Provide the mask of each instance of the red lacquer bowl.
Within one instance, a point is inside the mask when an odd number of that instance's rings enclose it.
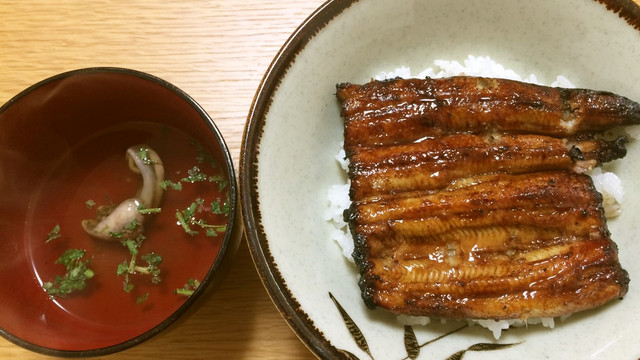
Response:
[[[153,76],[132,70],[115,68],[90,68],[63,73],[36,84],[14,97],[0,109],[0,281],[3,285],[0,294],[0,334],[16,344],[41,353],[58,356],[94,356],[120,351],[146,340],[169,326],[212,289],[235,253],[240,237],[236,181],[230,153],[215,123],[194,100],[174,86]],[[95,217],[98,205],[112,205],[134,195],[141,185],[140,176],[130,171],[125,158],[126,148],[145,143],[158,153],[164,165],[166,179],[179,182],[196,167],[209,177],[207,181],[183,182],[183,190],[165,190],[159,214],[151,215],[145,222],[145,239],[136,258],[136,265],[146,265],[140,255],[151,253],[162,255],[160,284],[153,283],[150,276],[134,271],[128,281],[135,286],[128,293],[124,289],[125,276],[117,273],[118,264],[130,262],[133,254],[119,241],[96,240],[83,231],[81,220]],[[85,249],[85,257],[95,274],[81,291],[53,298],[42,286],[65,274],[65,266],[55,262],[65,249]],[[206,234],[206,228],[192,224],[188,234],[175,215],[199,201],[193,220],[205,217],[207,225],[219,225],[213,233]],[[190,297],[175,293],[192,279],[201,282]],[[46,238],[57,225],[60,236],[48,242]]]

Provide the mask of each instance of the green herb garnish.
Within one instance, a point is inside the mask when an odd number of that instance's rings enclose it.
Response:
[[[215,159],[211,153],[206,150],[203,145],[194,139],[191,139],[190,144],[196,148],[197,154],[196,159],[198,163],[208,163],[213,167],[211,168],[216,168],[216,163]]]
[[[227,216],[229,212],[229,203],[225,202],[221,204],[221,199],[217,199],[211,202],[211,209],[212,213],[220,215],[224,215]]]
[[[186,296],[188,297],[192,295],[196,289],[200,286],[200,282],[199,280],[190,278],[191,279],[188,279],[186,284],[181,288],[175,289],[174,292],[176,294]]]
[[[141,304],[147,301],[149,297],[149,293],[145,293],[137,297],[136,302],[136,304],[140,305]]]
[[[214,237],[218,235],[218,233],[220,233],[226,231],[227,226],[225,225],[215,225],[207,224],[203,219],[199,219],[199,220],[195,222],[195,224],[206,230],[205,235],[210,237]]]
[[[202,206],[204,202],[203,198],[198,198],[187,207],[187,208],[182,211],[176,211],[176,217],[179,223],[187,234],[192,235],[197,235],[199,231],[193,230],[192,226],[197,226],[205,230],[206,236],[217,236],[218,233],[226,231],[226,225],[218,225],[208,224],[203,218],[197,219],[196,214],[202,211]],[[220,207],[219,201],[218,201],[216,210],[224,211],[225,206]],[[213,210],[213,203],[212,205],[212,212]]]
[[[213,175],[215,176],[210,176],[209,179],[210,182],[216,182],[220,191],[224,190],[228,185],[228,180],[222,176],[220,175]]]
[[[130,256],[116,267],[116,275],[123,278],[123,288],[125,292],[130,293],[135,289],[134,279],[138,276],[149,276],[152,283],[157,284],[162,281],[160,266],[163,260],[162,256],[153,252],[142,255],[140,248],[146,239],[143,233],[141,225],[134,219],[125,227],[109,234],[113,238],[119,240],[122,246],[126,248]],[[67,271],[65,275],[58,275],[50,282],[43,283],[43,287],[50,296],[63,296],[86,288],[86,281],[94,277],[94,272],[89,267],[90,260],[85,258],[86,250],[74,249],[69,249],[62,254],[55,264],[64,265]],[[201,198],[197,198],[183,210],[176,211],[176,217],[184,231],[190,235],[195,235],[203,231],[209,236],[215,236],[227,230],[227,225],[215,225],[207,223],[206,217],[199,217],[210,210],[210,214],[229,216],[229,204],[221,199],[216,199],[211,202],[210,208],[204,205],[205,201]],[[165,190],[169,189],[181,191],[185,183],[194,183],[203,182],[216,183],[220,191],[228,187],[228,181],[221,175],[209,175],[201,170],[200,164],[188,170],[186,176],[182,177],[179,181],[165,180],[157,184]],[[197,164],[207,163],[214,169],[218,168],[215,159],[199,142],[191,141],[197,152]],[[188,279],[187,283],[180,289],[174,289],[175,293],[184,296],[191,296],[201,283],[196,279]],[[136,155],[147,165],[156,163],[151,156],[154,152],[145,146],[138,150]],[[162,208],[146,208],[140,205],[138,212],[144,215],[160,213]],[[60,226],[56,225],[48,234],[46,242],[60,237]],[[148,301],[150,294],[147,292],[136,297],[136,303],[141,304]],[[84,203],[88,209],[93,209],[96,205],[95,201],[88,200]],[[98,207],[98,212],[105,211],[102,207]]]
[[[139,273],[147,274],[151,275],[151,279],[153,284],[159,284],[161,281],[160,275],[160,271],[159,267],[162,262],[162,256],[152,252],[144,255],[143,254],[142,258],[148,265],[144,267],[136,266],[136,271],[141,272]]]
[[[131,257],[128,261],[124,261],[117,266],[116,273],[119,276],[124,276],[123,285],[123,290],[128,293],[132,291],[136,286],[131,281],[130,276],[137,273],[141,274],[150,275],[152,283],[157,284],[161,282],[160,271],[159,266],[162,261],[162,256],[152,252],[141,256],[141,259],[145,261],[147,265],[139,265],[138,260],[139,249],[146,238],[143,234],[139,234],[135,240],[129,239],[123,239],[121,242],[128,250]]]
[[[108,233],[111,238],[122,241],[125,239],[131,239],[137,236],[141,232],[141,228],[138,223],[137,219],[132,219],[128,224],[123,227],[121,231],[111,231]]]
[[[126,230],[131,231],[137,228],[138,226],[138,224],[137,219],[134,219],[122,229]]]
[[[161,208],[145,208],[143,204],[140,204],[137,209],[139,213],[145,215],[156,214],[161,212]]]
[[[181,179],[181,181],[186,182],[192,183],[199,182],[207,181],[209,178],[206,174],[201,171],[199,167],[195,166],[194,167],[188,170],[187,169],[188,176]]]
[[[142,147],[138,150],[137,155],[144,164],[149,165],[154,164],[154,161],[150,158],[149,153],[149,149],[145,147]]]
[[[196,212],[196,208],[203,200],[199,198],[182,211],[176,211],[176,217],[179,223],[187,234],[192,235],[196,235],[198,232],[191,229],[190,224],[194,223],[194,217]]]
[[[52,230],[48,233],[45,243],[47,243],[57,238],[61,237],[59,224],[56,224]]]
[[[174,190],[181,191],[182,189],[182,184],[181,182],[177,182],[177,183],[170,180],[165,180],[160,182],[159,181],[159,185],[162,189],[166,190],[169,188],[173,189]]]
[[[67,249],[54,263],[64,265],[66,269],[66,275],[55,275],[53,282],[44,282],[43,287],[50,296],[62,296],[67,295],[75,291],[83,290],[86,286],[86,280],[94,277],[94,272],[88,266],[90,260],[81,260],[85,255],[85,250],[77,249]]]

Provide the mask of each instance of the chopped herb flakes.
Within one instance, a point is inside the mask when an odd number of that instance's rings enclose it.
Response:
[[[61,237],[59,224],[56,224],[52,230],[48,233],[45,243],[47,243],[57,238]]]
[[[208,163],[210,164],[212,168],[216,168],[217,166],[215,159],[211,153],[206,150],[203,145],[194,139],[190,139],[192,140],[190,142],[192,146],[194,146],[197,152],[196,161],[199,163]]]
[[[131,256],[116,266],[116,275],[123,278],[123,290],[128,293],[132,292],[135,287],[133,275],[140,276],[149,276],[152,283],[157,284],[161,282],[161,273],[160,266],[163,260],[162,256],[153,252],[141,255],[140,249],[146,238],[138,221],[134,219],[127,225],[117,231],[108,233],[110,237],[119,241]],[[56,275],[52,281],[43,283],[43,287],[50,296],[64,296],[73,292],[85,289],[87,280],[94,277],[94,271],[89,268],[90,260],[85,258],[86,251],[81,249],[67,249],[54,263],[64,265],[67,273],[60,275]],[[226,225],[216,225],[207,223],[205,214],[229,216],[229,204],[219,198],[205,204],[204,198],[198,197],[183,210],[177,210],[175,215],[184,231],[190,235],[196,235],[203,231],[208,236],[216,236],[227,229]],[[165,190],[169,189],[181,191],[185,183],[215,183],[221,192],[228,186],[228,181],[221,175],[209,175],[202,171],[199,166],[194,166],[179,181],[163,180],[157,184]],[[203,164],[208,163],[212,169],[216,169],[217,165],[214,157],[198,142],[192,140],[191,144],[197,149],[197,164]],[[188,279],[187,283],[181,288],[175,289],[174,293],[183,296],[191,296],[200,285],[200,281],[196,279]],[[145,164],[154,164],[147,147],[143,147],[138,150],[137,155]],[[147,215],[161,213],[162,209],[158,207],[152,208],[146,208],[142,205],[137,209],[140,214]],[[61,237],[59,224],[55,226],[47,235],[46,243]],[[150,294],[146,292],[136,297],[136,303],[141,304],[149,300]],[[85,203],[87,209],[93,209],[96,205],[95,201],[88,199]],[[112,208],[101,206],[96,209],[99,215],[104,212],[108,213]]]
[[[149,165],[154,164],[154,160],[149,156],[149,149],[145,147],[141,147],[137,153],[138,158],[140,158],[144,164]]]
[[[140,214],[145,215],[156,214],[161,212],[161,208],[145,208],[143,204],[140,204],[137,209]]]
[[[182,184],[183,183],[179,182],[176,183],[170,180],[164,180],[159,183],[159,186],[165,190],[169,189],[170,188],[174,190],[181,191],[182,189]]]
[[[200,232],[194,227],[204,228],[206,236],[216,236],[221,232],[226,231],[226,225],[213,225],[208,223],[205,219],[196,217],[197,214],[204,211],[204,199],[198,198],[182,210],[177,210],[175,214],[178,223],[187,235],[196,235]],[[181,191],[183,188],[183,183],[192,183],[205,182],[216,183],[220,191],[224,190],[228,185],[227,179],[221,175],[208,175],[202,171],[200,167],[195,166],[187,170],[187,176],[183,177],[177,182],[170,180],[164,180],[158,184],[165,190],[170,189]],[[205,150],[201,144],[192,139],[191,144],[198,150],[197,163],[209,163],[213,169],[217,167],[213,156]],[[210,208],[212,214],[228,216],[229,211],[229,204],[220,199],[216,199],[211,202]]]
[[[221,206],[221,202],[220,199],[215,199],[211,204],[211,212],[215,214],[228,216],[229,211],[229,204],[225,201]]]
[[[185,182],[189,182],[191,183],[207,181],[209,177],[201,171],[199,167],[195,166],[187,171],[188,175],[188,176],[181,179],[181,181]]]
[[[145,293],[145,294],[138,296],[136,300],[136,304],[140,305],[141,304],[147,301],[149,297],[149,293]]]
[[[63,275],[55,275],[53,282],[44,282],[43,287],[50,296],[64,296],[76,291],[83,290],[86,286],[86,280],[90,279],[94,276],[94,272],[88,266],[89,260],[82,260],[85,255],[85,250],[77,249],[68,249],[57,259],[55,263],[64,265],[67,272]]]
[[[116,269],[116,275],[124,277],[123,282],[123,290],[128,293],[132,291],[135,287],[135,285],[131,280],[131,275],[138,274],[142,274],[151,276],[151,282],[158,285],[161,281],[159,265],[162,263],[162,256],[153,252],[141,256],[141,259],[146,262],[146,265],[140,265],[138,261],[139,248],[146,238],[142,233],[135,240],[129,239],[123,239],[121,242],[123,246],[127,248],[131,258],[119,264]]]
[[[228,185],[228,180],[220,175],[216,175],[214,176],[209,177],[209,181],[212,182],[216,182],[220,191],[224,190]]]
[[[188,297],[192,295],[196,289],[200,286],[200,282],[199,280],[190,278],[185,285],[181,288],[175,289],[174,292],[175,294],[180,295],[186,296]]]
[[[197,198],[194,202],[189,205],[186,209],[176,212],[176,217],[179,223],[187,234],[192,235],[197,235],[199,232],[193,229],[192,226],[197,226],[205,230],[205,234],[210,237],[217,236],[218,233],[226,231],[226,225],[216,225],[208,224],[203,218],[196,219],[196,214],[203,211],[204,200],[201,198]],[[212,212],[218,211],[223,212],[226,203],[221,207],[218,200],[217,204],[217,209],[214,211],[212,202]]]

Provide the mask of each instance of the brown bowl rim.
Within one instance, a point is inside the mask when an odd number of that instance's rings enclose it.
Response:
[[[253,261],[261,280],[273,302],[287,323],[304,344],[319,358],[340,358],[349,359],[351,355],[336,348],[327,340],[321,330],[317,328],[288,288],[285,280],[278,270],[274,259],[270,252],[267,237],[261,222],[258,192],[256,181],[258,177],[257,162],[260,141],[264,130],[266,113],[271,105],[273,96],[290,66],[305,47],[330,21],[357,2],[367,0],[328,0],[318,8],[299,25],[282,46],[263,77],[253,99],[245,127],[242,143],[239,171],[240,181],[240,194],[242,205],[242,215],[248,244]],[[640,6],[632,0],[593,0],[605,6],[607,10],[617,14],[636,30],[640,31]]]

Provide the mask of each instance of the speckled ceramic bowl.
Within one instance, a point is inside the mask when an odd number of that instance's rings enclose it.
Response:
[[[134,70],[115,68],[87,68],[63,73],[44,80],[23,91],[0,108],[0,285],[0,335],[25,348],[49,355],[79,357],[109,354],[134,346],[159,333],[194,308],[222,277],[237,249],[241,233],[235,176],[230,153],[215,123],[194,100],[175,86],[154,76]],[[125,154],[128,147],[143,143],[155,150],[164,165],[164,178],[178,183],[195,166],[199,166],[201,173],[221,177],[215,182],[182,182],[182,191],[168,189],[157,206],[162,210],[144,220],[144,239],[139,246],[126,246],[117,238],[110,242],[89,236],[83,229],[82,220],[95,218],[100,205],[115,205],[135,196],[143,182],[139,175],[129,170]],[[68,249],[82,250],[94,275],[86,281],[84,289],[61,295],[45,291],[46,283],[56,284],[56,276],[64,277],[67,271],[57,260]],[[204,218],[211,225],[223,225],[211,238],[195,225],[189,235],[177,223],[176,212],[183,213],[198,197],[206,201],[202,209],[217,201],[221,209],[228,204],[228,211],[213,215],[197,212],[194,218]],[[151,253],[161,256],[160,273],[155,279],[142,273],[148,266],[144,256]],[[200,286],[186,286],[194,292],[189,296],[174,292],[190,283],[190,279],[199,280]],[[124,263],[132,272],[121,272],[119,265]],[[153,180],[143,180],[154,187]]]
[[[640,101],[640,9],[631,0],[530,0],[524,1],[472,0],[426,0],[422,1],[344,0],[329,1],[311,15],[283,46],[258,89],[245,132],[240,173],[244,219],[255,264],[271,296],[288,323],[315,355],[322,358],[403,359],[408,357],[422,359],[462,359],[622,359],[637,359],[640,355],[638,336],[640,329],[640,264],[633,259],[640,251],[640,236],[637,230],[640,194],[637,181],[640,171],[634,164],[640,159],[640,143],[630,143],[628,156],[614,165],[626,189],[622,215],[609,223],[614,240],[619,244],[621,264],[630,272],[631,283],[628,295],[621,301],[556,322],[554,330],[538,326],[507,330],[498,342],[488,330],[475,326],[449,333],[462,325],[454,322],[412,326],[405,338],[405,327],[384,311],[366,309],[361,298],[356,267],[344,258],[339,247],[331,238],[332,227],[325,219],[328,187],[346,180],[335,159],[343,137],[343,125],[335,95],[335,85],[343,82],[362,83],[381,72],[408,65],[414,73],[433,66],[436,59],[464,61],[468,55],[487,56],[524,76],[534,73],[541,83],[550,83],[559,75],[564,75],[577,86],[612,91]],[[507,348],[494,344],[516,344]]]

